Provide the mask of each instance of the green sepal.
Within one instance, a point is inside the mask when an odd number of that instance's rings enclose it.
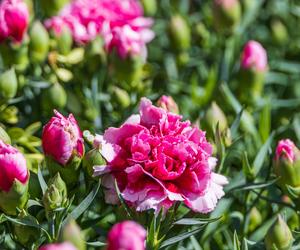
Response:
[[[16,179],[15,180],[9,192],[1,191],[0,192],[0,208],[5,214],[12,215],[16,215],[17,213],[17,208],[22,209],[26,204],[28,200],[28,180],[25,185]],[[29,173],[28,171],[28,175],[29,177]]]
[[[50,156],[46,156],[45,160],[46,162],[47,167],[51,176],[55,176],[58,172],[68,187],[76,185],[77,182],[79,177],[80,172],[80,168],[81,158],[75,155],[66,166],[64,166],[60,164],[53,160]]]

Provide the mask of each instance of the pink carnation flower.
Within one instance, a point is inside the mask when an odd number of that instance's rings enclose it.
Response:
[[[124,221],[113,226],[108,235],[108,243],[107,250],[145,250],[146,230],[141,226],[133,221]]]
[[[38,249],[40,250],[76,250],[78,249],[71,244],[72,243],[66,242],[64,243],[60,243],[48,244],[43,246]]]
[[[23,155],[15,148],[10,145],[6,144],[0,139],[0,190],[7,192],[10,190],[15,180],[17,180],[24,184],[28,181],[28,170],[26,165],[26,161]]]
[[[0,3],[0,42],[6,39],[11,38],[17,42],[21,42],[27,30],[29,21],[29,12],[26,4],[21,0],[2,0]]]
[[[295,151],[298,150],[293,142],[289,139],[284,139],[279,141],[277,146],[275,155],[275,159],[278,160],[281,158],[283,158],[287,159],[291,162],[293,163],[295,159]]]
[[[162,108],[167,111],[170,112],[177,114],[179,113],[179,110],[177,105],[173,98],[171,96],[167,96],[163,95],[164,96],[161,96],[157,103],[157,106]]]
[[[106,50],[109,52],[115,48],[121,58],[125,58],[129,55],[146,55],[146,43],[150,42],[154,37],[154,33],[149,29],[152,24],[152,19],[143,17],[143,10],[140,4],[137,0],[74,0],[62,10],[59,16],[53,17],[45,22],[46,27],[51,28],[58,34],[61,32],[63,26],[69,27],[76,42],[81,43],[85,43],[94,39],[97,35],[101,35],[104,41]]]
[[[50,156],[56,161],[62,165],[65,166],[72,158],[75,155],[82,157],[84,152],[84,144],[81,131],[73,115],[71,114],[66,118],[57,111],[55,109],[55,115],[44,127],[42,135],[42,144],[45,155]]]
[[[230,9],[234,7],[238,4],[238,0],[216,0],[214,1],[215,5],[224,7],[226,9]]]
[[[264,72],[267,70],[268,66],[267,54],[265,50],[260,43],[259,43],[255,41],[249,41],[245,46],[243,52],[241,62],[241,67],[245,69],[254,69],[255,71]]]
[[[217,160],[212,155],[212,145],[206,140],[205,133],[196,127],[192,127],[190,121],[181,121],[182,117],[155,106],[147,99],[143,98],[140,105],[140,114],[131,116],[120,128],[108,128],[102,138],[98,136],[98,140],[102,140],[102,153],[108,162],[107,166],[95,166],[95,176],[103,175],[103,185],[108,189],[104,192],[108,203],[116,203],[118,199],[115,192],[113,179],[116,178],[118,186],[125,201],[139,211],[151,209],[158,211],[162,208],[168,209],[177,201],[182,201],[194,211],[205,213],[212,211],[220,198],[224,195],[223,185],[227,184],[227,179],[223,176],[212,172]]]

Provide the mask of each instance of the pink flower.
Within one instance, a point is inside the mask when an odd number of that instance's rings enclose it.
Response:
[[[276,150],[275,159],[278,160],[281,158],[287,159],[291,162],[293,163],[294,162],[296,157],[295,154],[298,150],[294,143],[289,139],[284,139],[279,141]]]
[[[179,113],[178,107],[176,103],[172,97],[170,96],[166,96],[164,95],[158,100],[157,105],[167,111],[170,112],[177,114]]]
[[[17,42],[21,42],[27,30],[29,21],[29,12],[26,4],[21,0],[3,0],[0,4],[0,42],[6,39],[11,38]]]
[[[26,184],[28,180],[28,170],[26,166],[26,161],[23,155],[15,148],[10,145],[6,144],[1,140],[0,141],[0,190],[7,192],[9,192],[15,180],[17,180],[22,183]]]
[[[71,244],[67,242],[63,243],[61,243],[51,244],[45,245],[39,248],[39,250],[77,250],[77,248],[76,248]]]
[[[252,69],[256,71],[263,72],[267,71],[268,65],[267,58],[267,54],[265,50],[260,43],[259,43],[255,41],[249,41],[245,46],[243,52],[241,62],[241,67],[245,69]]]
[[[42,135],[42,144],[45,155],[50,156],[59,163],[64,166],[76,155],[82,158],[84,151],[84,145],[81,131],[73,115],[71,113],[67,118],[65,117],[55,110],[55,115],[44,127]]]
[[[140,114],[131,116],[120,128],[110,128],[106,130],[103,138],[97,136],[97,140],[102,140],[102,154],[108,162],[107,166],[95,166],[95,176],[103,174],[102,183],[107,189],[105,193],[106,202],[116,203],[118,199],[115,192],[113,179],[116,178],[118,186],[125,201],[131,206],[135,207],[137,211],[152,209],[159,211],[163,206],[166,210],[177,201],[182,201],[194,211],[205,213],[212,211],[215,207],[218,201],[224,194],[222,186],[228,183],[224,176],[212,172],[217,160],[212,155],[212,145],[206,140],[205,133],[196,127],[192,127],[190,121],[181,121],[182,117],[152,105],[148,99],[142,98],[140,106]]]
[[[81,43],[85,43],[94,39],[97,35],[101,35],[104,41],[106,50],[109,52],[115,48],[121,58],[125,58],[129,55],[146,55],[146,43],[150,42],[154,37],[154,33],[149,29],[152,24],[152,19],[143,17],[143,11],[141,6],[137,0],[74,0],[62,10],[59,16],[51,18],[45,22],[46,27],[52,29],[57,33],[61,33],[61,27],[65,25],[69,27],[76,42]]]
[[[136,223],[132,221],[124,221],[113,226],[108,235],[108,243],[107,250],[145,250],[146,231],[143,227]]]

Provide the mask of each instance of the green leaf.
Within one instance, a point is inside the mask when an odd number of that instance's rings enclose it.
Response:
[[[248,180],[254,180],[254,175],[253,170],[250,165],[248,159],[247,152],[245,151],[243,155],[242,161],[243,165],[243,172],[247,179]]]
[[[115,184],[114,182],[116,193],[117,191],[117,195],[119,199],[119,200],[123,206],[128,216],[128,217],[132,218],[132,216],[130,210],[125,201],[123,198],[118,186],[116,179],[115,180]]]
[[[161,247],[160,245],[160,249],[161,249],[168,246],[175,244],[188,238],[191,236],[196,234],[202,230],[202,226],[201,228],[196,229],[189,232],[186,232],[181,234],[174,237],[172,237],[162,242]]]
[[[106,244],[106,243],[98,241],[94,242],[86,242],[87,245],[93,247],[99,247],[107,245]]]
[[[39,165],[38,170],[38,171],[37,175],[38,173],[38,178],[40,186],[42,190],[42,192],[44,195],[48,187],[44,179],[41,171],[41,167]]]
[[[237,234],[236,229],[234,232],[234,237],[233,241],[234,245],[233,248],[234,246],[234,250],[242,250],[240,248],[240,244]]]
[[[226,192],[229,192],[234,191],[249,190],[256,189],[260,189],[268,187],[272,185],[278,181],[278,178],[277,178],[275,179],[274,179],[270,181],[266,182],[254,183],[248,183],[235,187],[234,187],[230,190]]]
[[[259,125],[259,131],[263,144],[268,138],[270,133],[271,127],[271,107],[270,102],[271,101],[267,100],[260,114]]]
[[[235,119],[230,128],[230,132],[231,132],[232,139],[235,139],[237,136],[238,127],[239,127],[241,119],[244,109],[242,108],[237,115]]]
[[[215,218],[184,218],[177,221],[172,224],[176,225],[206,225],[206,224],[214,222],[219,220],[222,216]]]
[[[69,218],[73,218],[75,220],[84,213],[89,206],[90,206],[97,194],[99,190],[101,184],[100,180],[98,183],[93,189],[79,205],[72,211],[64,221],[63,224],[65,224]]]
[[[256,157],[253,163],[253,166],[254,174],[257,175],[261,169],[263,165],[265,159],[267,155],[270,148],[272,142],[274,138],[274,133],[273,131],[267,140],[261,148]]]
[[[25,131],[28,135],[32,135],[36,133],[41,127],[42,123],[41,125],[41,122],[36,122],[34,123],[33,123],[26,128]]]

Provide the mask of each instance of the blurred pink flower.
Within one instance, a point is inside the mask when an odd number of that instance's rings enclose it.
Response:
[[[135,222],[133,221],[124,221],[113,226],[108,235],[108,243],[107,250],[145,250],[146,230],[141,226]]]
[[[256,71],[262,72],[266,71],[268,67],[267,54],[265,50],[260,43],[259,43],[255,41],[250,41],[245,45],[242,56],[241,63],[242,68],[247,69],[252,69]]]
[[[62,115],[58,112],[54,111],[55,115],[44,127],[42,135],[42,144],[45,155],[53,157],[53,159],[62,165],[66,165],[72,158],[75,155],[82,157],[84,152],[84,144],[81,131],[73,115],[71,113],[67,118]]]
[[[289,161],[293,163],[295,159],[295,151],[298,150],[293,142],[289,139],[284,139],[279,141],[277,146],[275,155],[275,159],[278,160],[281,158],[285,158],[289,160]]]
[[[21,42],[27,30],[29,21],[29,12],[26,4],[21,0],[2,0],[0,3],[0,42],[6,39],[10,38],[17,42]]]
[[[224,195],[223,185],[227,184],[227,179],[223,176],[212,172],[217,160],[212,155],[212,145],[206,140],[205,133],[196,127],[192,127],[190,121],[181,121],[182,117],[155,106],[147,99],[143,98],[140,105],[140,114],[131,116],[120,128],[109,128],[102,137],[96,139],[102,141],[102,147],[101,152],[108,162],[107,166],[95,166],[95,176],[103,174],[102,183],[106,187],[105,196],[107,203],[116,203],[118,199],[115,192],[113,179],[116,178],[118,186],[126,202],[140,211],[151,209],[158,211],[163,207],[167,209],[177,201],[182,201],[194,211],[205,213],[212,211],[220,198]]]
[[[219,5],[225,8],[225,9],[229,9],[234,7],[237,3],[238,5],[238,0],[214,0],[215,5]]]
[[[7,192],[10,190],[12,186],[14,181],[17,180],[24,184],[26,184],[28,180],[28,170],[26,166],[26,161],[23,155],[15,148],[10,145],[6,144],[1,140],[0,141],[0,190]]]
[[[58,16],[53,17],[45,22],[46,27],[51,28],[57,33],[61,32],[61,26],[65,25],[69,27],[73,34],[74,39],[78,43],[85,43],[91,41],[98,35],[102,35],[107,51],[109,52],[115,48],[122,59],[130,55],[146,55],[146,44],[153,39],[154,33],[149,29],[152,24],[152,19],[143,17],[143,10],[140,4],[137,0],[75,0],[65,7]]]
[[[66,242],[64,243],[58,243],[45,245],[39,248],[39,250],[76,250],[78,249],[71,244],[71,243]]]
[[[164,96],[161,96],[157,103],[158,107],[160,107],[169,112],[171,112],[177,114],[179,113],[178,107],[176,103],[172,97],[171,96],[167,96],[163,95]]]

